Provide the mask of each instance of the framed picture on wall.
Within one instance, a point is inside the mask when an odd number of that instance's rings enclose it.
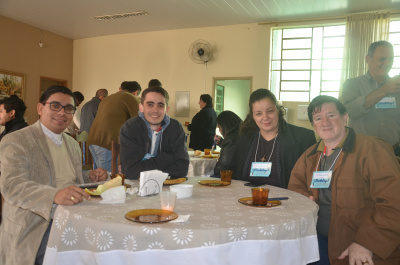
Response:
[[[25,79],[25,75],[20,73],[13,72],[2,70],[0,70],[0,98],[6,97],[12,95],[16,95],[23,100],[24,99]]]
[[[215,109],[217,116],[224,110],[224,96],[225,86],[224,86],[217,84],[215,94]]]

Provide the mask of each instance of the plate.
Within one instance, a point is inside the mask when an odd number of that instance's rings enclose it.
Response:
[[[218,158],[218,155],[212,156],[214,155],[202,155],[201,158]]]
[[[179,216],[176,213],[169,211],[158,209],[142,209],[138,210],[134,210],[129,212],[125,214],[125,218],[132,221],[142,223],[154,223],[167,222],[175,219]]]
[[[252,197],[247,197],[243,198],[240,198],[238,201],[243,204],[248,206],[260,208],[270,208],[275,207],[281,205],[281,201],[277,200],[268,201],[267,204],[268,205],[262,206],[253,204],[253,202]]]
[[[227,186],[231,184],[230,182],[217,180],[202,180],[197,182],[200,183],[198,184],[209,186]]]
[[[179,184],[184,182],[188,179],[184,178],[178,178],[176,179],[168,179],[164,181],[164,185],[170,185]]]

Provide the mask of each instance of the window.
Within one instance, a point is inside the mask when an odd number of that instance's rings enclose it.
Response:
[[[389,76],[394,77],[392,76],[399,75],[400,73],[400,20],[396,21],[392,21],[390,22],[389,35],[389,42],[393,43],[394,51],[394,62],[391,71],[389,72]]]
[[[290,28],[274,29],[272,32],[272,42],[271,65],[270,88],[280,101],[293,101],[308,102],[318,95],[327,95],[338,97],[341,84],[341,77],[342,61],[345,37],[345,25],[325,26],[319,26],[303,28]],[[390,29],[389,40],[394,46],[394,53],[395,57],[392,69],[389,74],[391,76],[399,75],[400,69],[400,21],[390,21]]]

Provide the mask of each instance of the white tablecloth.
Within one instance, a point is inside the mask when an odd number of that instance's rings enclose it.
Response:
[[[224,187],[210,187],[197,184],[202,177],[190,178],[187,182],[195,185],[192,198],[176,200],[175,212],[179,215],[191,214],[187,223],[168,223],[148,224],[131,222],[123,218],[126,212],[137,209],[160,208],[159,196],[143,198],[129,195],[125,204],[110,205],[100,204],[98,199],[93,199],[74,206],[58,206],[56,211],[45,257],[44,265],[65,264],[138,264],[142,265],[151,264],[197,265],[212,264],[285,264],[305,264],[319,260],[316,228],[317,205],[306,197],[290,191],[270,186],[270,196],[277,197],[287,196],[290,200],[282,201],[282,205],[271,209],[249,207],[239,203],[237,199],[251,196],[250,188],[243,185],[243,181],[233,181],[232,185]]]
[[[190,160],[188,172],[187,176],[189,177],[198,176],[213,175],[214,173],[214,169],[217,162],[217,158],[208,158],[194,157],[194,151],[188,151]]]

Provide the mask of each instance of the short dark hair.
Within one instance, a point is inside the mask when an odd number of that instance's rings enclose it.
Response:
[[[125,81],[121,83],[121,89],[124,90],[125,90],[131,93],[138,91],[138,96],[141,92],[141,87],[139,83],[135,81]]]
[[[106,97],[108,96],[108,90],[104,88],[100,89],[96,91],[96,95],[94,96],[99,97],[103,96]]]
[[[315,97],[310,103],[308,107],[308,116],[311,123],[312,125],[313,123],[313,115],[321,111],[321,108],[324,103],[334,103],[336,106],[336,108],[342,116],[346,114],[347,110],[343,103],[341,102],[336,98],[331,96],[324,95],[320,95],[316,97]]]
[[[12,96],[4,98],[0,100],[0,105],[2,105],[3,103],[5,111],[8,113],[12,110],[16,111],[15,112],[15,117],[23,117],[27,108],[23,100],[21,100],[18,96],[14,95],[12,95]]]
[[[368,49],[368,55],[369,57],[373,57],[375,51],[377,47],[381,46],[390,47],[393,51],[393,46],[390,42],[386,41],[378,41],[371,43]]]
[[[257,131],[258,127],[253,118],[253,113],[252,108],[254,103],[263,99],[268,98],[273,102],[276,107],[278,111],[278,125],[279,131],[282,131],[286,128],[282,125],[287,125],[284,117],[286,112],[283,106],[279,104],[274,94],[269,90],[264,88],[260,88],[252,93],[249,100],[249,112],[246,117],[246,118],[241,127],[240,132],[242,134],[251,135]]]
[[[161,94],[165,98],[166,104],[168,107],[169,99],[169,95],[167,91],[164,88],[160,87],[150,87],[146,89],[145,89],[142,94],[141,101],[142,105],[144,103],[146,96],[148,93],[153,92]]]
[[[56,93],[60,93],[64,94],[69,95],[73,98],[74,103],[74,107],[76,107],[76,100],[72,92],[69,88],[62,86],[57,85],[53,85],[46,89],[46,91],[41,95],[40,100],[39,102],[44,105],[45,105],[50,96]]]
[[[240,126],[243,122],[241,118],[233,112],[231,111],[224,111],[220,113],[216,119],[217,123],[221,129],[223,137],[225,137],[229,134],[234,133],[238,133]]]
[[[73,92],[73,94],[76,100],[80,102],[83,102],[84,100],[84,96],[81,92],[77,91]]]
[[[212,98],[209,94],[203,94],[200,96],[200,100],[201,100],[206,103],[206,107],[205,105],[206,109],[207,107],[211,107],[212,109],[213,105]]]
[[[148,84],[148,87],[162,87],[162,86],[161,82],[157,79],[151,79]]]

